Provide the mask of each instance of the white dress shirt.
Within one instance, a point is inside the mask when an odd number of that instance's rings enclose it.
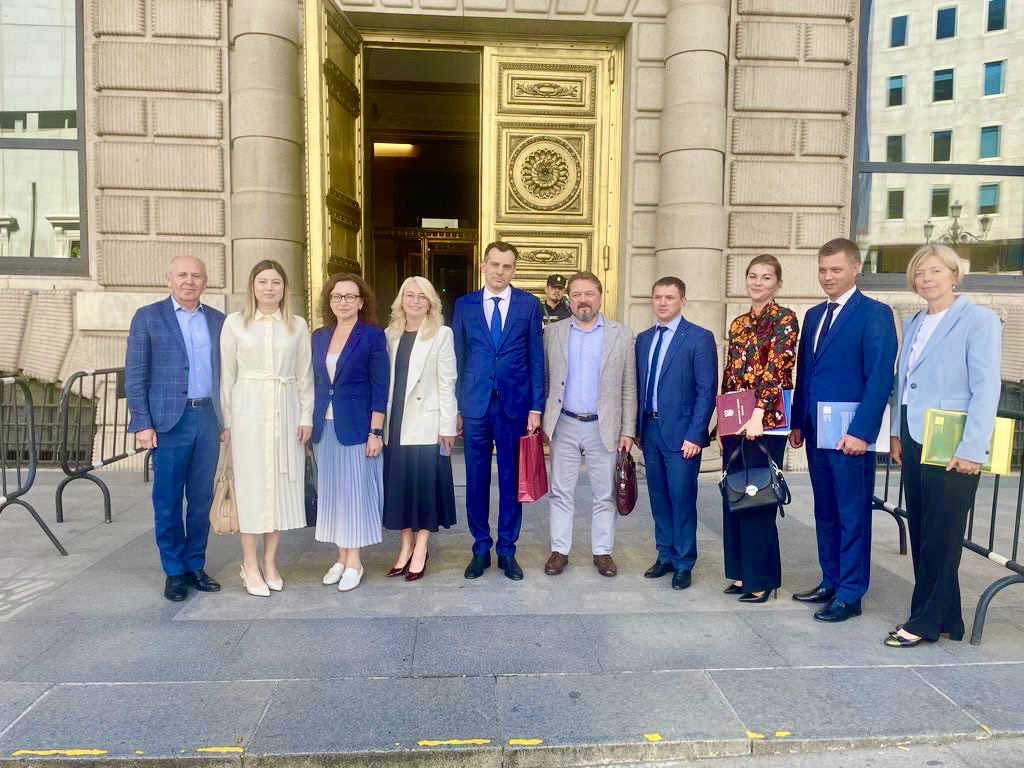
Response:
[[[511,289],[510,284],[500,293],[495,293],[485,286],[483,290],[483,298],[482,303],[486,322],[489,329],[494,308],[494,303],[493,299],[496,297],[502,300],[498,304],[502,322],[502,329],[504,329],[510,307]]]
[[[682,314],[667,323],[657,322],[654,327],[655,331],[648,354],[648,383],[653,389],[652,409],[654,413],[658,411],[658,394],[657,385],[668,348],[672,341],[682,321]],[[668,329],[661,335],[663,338],[656,370],[651,371],[651,364],[653,360],[654,350],[657,345],[659,333],[656,329],[663,325]],[[639,407],[643,408],[645,404],[641,403]]]
[[[843,308],[847,302],[857,289],[856,285],[834,300],[838,306],[834,309],[830,327],[835,324],[837,319]],[[826,315],[823,315],[822,320],[818,325],[814,339],[814,344],[811,349],[816,351],[818,342],[821,332],[823,323]],[[832,298],[827,298],[827,302],[833,302]]]
[[[907,367],[908,371],[913,368],[928,342],[931,336],[948,311],[948,309],[932,314],[926,314],[920,324],[910,349]],[[901,405],[909,405],[909,387],[904,387],[901,401]]]

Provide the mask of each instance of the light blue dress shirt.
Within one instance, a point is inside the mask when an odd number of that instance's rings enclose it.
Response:
[[[567,373],[563,403],[564,409],[579,414],[596,414],[598,405],[600,367],[603,348],[604,314],[599,314],[596,325],[587,332],[578,326],[575,317],[570,320],[568,348]]]
[[[667,354],[668,349],[681,322],[683,316],[679,315],[664,326],[669,329],[664,332],[656,371],[651,372],[651,366],[653,355],[658,339],[658,333],[656,329],[648,354],[648,363],[649,381],[649,385],[653,387],[653,398],[652,407],[654,412],[658,412],[658,396],[657,383],[660,377],[660,373]],[[658,323],[653,327],[657,328],[662,324]]]
[[[209,330],[202,303],[192,312],[188,312],[172,295],[171,299],[175,312],[175,316],[182,334],[189,363],[188,374],[187,399],[194,399],[211,397],[213,386],[212,350]]]

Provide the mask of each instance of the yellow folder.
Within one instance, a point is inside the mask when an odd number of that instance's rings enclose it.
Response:
[[[967,416],[966,412],[938,409],[926,409],[922,456],[922,463],[945,467],[952,458],[962,439]],[[996,417],[989,452],[989,460],[980,467],[986,473],[1001,475],[1009,474],[1011,470],[1011,458],[1015,420],[1008,418]]]

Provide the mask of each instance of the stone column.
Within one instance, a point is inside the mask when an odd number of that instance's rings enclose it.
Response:
[[[657,216],[656,257],[658,276],[675,275],[686,281],[688,301],[686,318],[705,327],[721,338],[726,327],[722,299],[722,260],[727,238],[726,213],[724,203],[724,169],[726,141],[727,62],[729,39],[729,0],[670,0],[665,30],[665,59],[664,110],[662,115],[660,165],[660,198]]]
[[[253,265],[264,258],[278,260],[287,272],[296,310],[302,313],[306,272],[304,243],[305,231],[303,156],[303,111],[300,76],[302,33],[299,4],[280,0],[233,0],[229,20],[230,57],[229,66],[231,164],[231,224],[233,288],[228,298],[229,310],[239,308],[245,295],[248,274]]]

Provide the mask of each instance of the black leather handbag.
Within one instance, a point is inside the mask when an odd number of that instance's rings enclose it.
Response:
[[[635,463],[632,457],[628,451],[620,450],[617,456],[614,478],[614,496],[618,513],[623,516],[629,515],[634,509],[638,497]]]
[[[317,479],[317,465],[312,451],[308,450],[305,457],[304,490],[305,509],[306,527],[315,527],[317,520],[318,502]]]
[[[790,503],[791,494],[782,472],[772,459],[767,449],[759,439],[755,443],[768,460],[768,466],[748,467],[742,443],[733,451],[724,467],[719,485],[724,501],[732,512],[739,513],[756,508],[768,506],[781,507]],[[738,456],[743,460],[738,468],[734,463]]]

